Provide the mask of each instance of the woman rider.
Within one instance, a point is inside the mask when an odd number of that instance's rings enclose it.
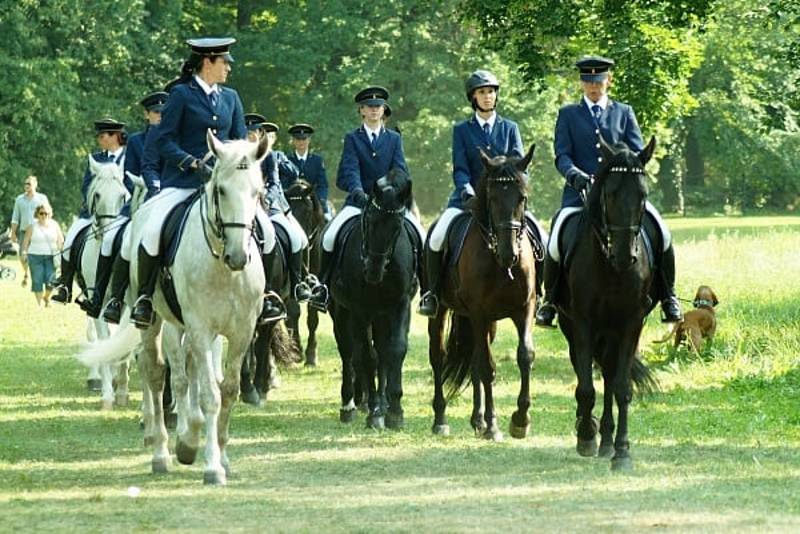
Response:
[[[154,321],[152,297],[158,279],[160,240],[163,221],[174,206],[187,199],[203,185],[211,170],[205,133],[210,129],[219,140],[246,139],[243,106],[236,90],[220,85],[227,80],[233,59],[228,50],[236,40],[232,38],[204,38],[187,40],[192,52],[182,70],[182,76],[172,88],[162,114],[162,121],[146,141],[144,167],[156,152],[163,160],[163,168],[160,181],[161,191],[142,207],[147,209],[148,219],[138,251],[138,265],[139,295],[130,318],[138,328],[147,329]],[[274,229],[262,209],[257,214],[257,222],[262,227],[264,242],[262,253],[269,254],[274,250]],[[262,320],[281,315],[282,311],[271,299],[265,299]],[[156,151],[147,150],[152,143]]]

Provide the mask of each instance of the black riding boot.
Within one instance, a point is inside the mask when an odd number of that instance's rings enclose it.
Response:
[[[153,309],[152,298],[158,278],[160,263],[158,256],[150,256],[144,247],[140,245],[138,252],[138,274],[139,286],[138,297],[131,315],[131,319],[137,328],[142,329],[148,329],[154,322],[155,318],[155,314]]]
[[[560,270],[560,264],[550,257],[549,254],[545,254],[544,267],[544,289],[545,297],[536,313],[535,325],[548,328],[554,328],[553,322],[556,317],[556,310],[555,305],[557,288],[559,280]]]
[[[261,325],[280,320],[286,317],[286,308],[280,296],[272,289],[270,275],[273,269],[272,268],[275,263],[278,247],[277,242],[269,254],[262,254],[262,261],[265,278],[265,286],[262,310],[257,323]]]
[[[305,279],[304,272],[303,249],[290,255],[288,263],[290,282],[290,293],[298,303],[305,303],[311,296],[311,290]]]
[[[52,297],[52,301],[60,302],[66,304],[71,302],[73,281],[75,271],[73,266],[69,259],[65,259],[62,255],[61,260],[61,272],[59,278],[54,283],[55,287],[55,291]]]
[[[321,255],[319,282],[313,289],[308,302],[308,305],[320,312],[327,313],[327,308],[329,300],[329,289],[333,258],[333,252],[329,252],[323,249]]]
[[[103,300],[111,277],[114,260],[113,256],[105,256],[100,253],[97,264],[95,279],[95,283],[91,299],[84,300],[79,307],[91,317],[98,318],[102,309]]]
[[[425,259],[426,281],[428,286],[420,300],[418,311],[419,314],[428,317],[435,317],[438,312],[438,300],[439,286],[441,274],[441,266],[444,253],[440,251],[426,250]]]
[[[662,322],[667,323],[678,322],[682,320],[682,314],[678,300],[675,295],[674,289],[675,277],[675,261],[673,249],[671,245],[662,255],[660,268],[661,288],[661,306],[663,314]]]
[[[127,261],[119,254],[113,264],[113,274],[111,288],[111,295],[103,313],[103,319],[107,322],[113,324],[119,324],[123,306],[125,293],[128,287],[130,278],[129,271],[131,263]]]

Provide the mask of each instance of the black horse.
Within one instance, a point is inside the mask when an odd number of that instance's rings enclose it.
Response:
[[[511,417],[510,432],[514,438],[526,437],[530,424],[530,370],[535,356],[531,328],[535,305],[536,266],[532,242],[526,235],[525,209],[528,196],[525,173],[535,151],[533,145],[523,158],[489,157],[481,151],[484,170],[476,188],[476,195],[467,206],[472,213],[472,221],[464,239],[463,249],[454,268],[447,273],[442,284],[442,299],[437,316],[429,320],[429,356],[434,376],[434,434],[449,435],[443,386],[447,382],[451,387],[450,398],[458,393],[469,375],[473,386],[473,408],[471,424],[477,435],[497,441],[502,440],[502,432],[498,429],[493,393],[495,366],[490,347],[496,333],[496,322],[503,318],[511,318],[517,330],[517,362],[520,374],[520,390],[517,402],[518,408]],[[450,333],[445,347],[444,341],[444,327],[452,309]]]
[[[310,273],[315,274],[319,273],[321,260],[321,238],[322,230],[326,222],[323,205],[318,198],[313,185],[304,180],[298,180],[286,189],[285,194],[294,216],[308,236],[309,243],[305,260],[306,267]],[[313,307],[307,306],[307,318],[308,338],[305,353],[305,365],[311,367],[316,366],[317,360],[317,347],[316,330],[319,323],[318,312]],[[299,331],[300,305],[291,297],[287,305],[287,325],[298,348],[302,351],[302,342]]]
[[[601,151],[604,163],[586,200],[585,208],[576,219],[576,242],[568,257],[567,271],[560,281],[558,296],[559,324],[569,344],[570,357],[578,382],[575,394],[577,405],[577,452],[584,457],[598,455],[596,436],[599,424],[591,414],[596,400],[592,372],[593,362],[601,369],[604,383],[604,405],[599,427],[601,437],[599,456],[611,458],[612,469],[632,468],[628,437],[628,409],[632,396],[632,381],[641,390],[651,389],[656,385],[647,368],[639,359],[638,344],[644,320],[654,306],[653,268],[647,249],[652,246],[642,232],[647,188],[644,167],[653,154],[655,137],[638,156],[621,143],[611,147],[601,140]],[[618,428],[614,440],[613,402],[615,398],[618,410]]]
[[[342,363],[342,376],[340,421],[350,423],[356,416],[356,381],[363,385],[368,396],[367,426],[374,428],[399,428],[403,425],[402,394],[402,365],[407,351],[411,300],[417,291],[416,260],[417,241],[414,230],[407,227],[405,213],[412,203],[411,182],[409,176],[397,167],[376,183],[366,206],[343,245],[340,252],[341,260],[332,272],[331,281],[332,304],[331,309],[335,336]],[[344,227],[339,235],[348,233]]]

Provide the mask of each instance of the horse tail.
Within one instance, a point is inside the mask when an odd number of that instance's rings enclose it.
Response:
[[[638,356],[637,354],[634,359],[631,371],[631,376],[636,392],[639,397],[649,395],[656,392],[660,389],[660,385],[650,370]]]
[[[121,323],[125,325],[119,329],[110,337],[106,339],[96,341],[88,345],[77,355],[77,359],[86,366],[93,366],[101,364],[118,363],[127,359],[135,348],[139,345],[141,337],[138,330],[128,322],[129,312],[126,311],[122,318]]]
[[[302,355],[294,340],[289,334],[283,321],[279,321],[272,329],[272,334],[270,340],[270,349],[276,363],[284,366],[288,366],[302,361]]]
[[[447,341],[443,369],[443,382],[449,386],[447,397],[449,401],[459,395],[470,375],[474,340],[472,326],[468,317],[452,313],[450,318],[451,322],[450,329]]]

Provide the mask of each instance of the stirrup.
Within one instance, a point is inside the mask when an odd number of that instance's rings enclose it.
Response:
[[[683,319],[683,315],[680,309],[680,306],[675,297],[668,297],[661,301],[661,323],[674,323],[679,322]]]
[[[534,325],[545,328],[555,328],[553,321],[555,320],[557,313],[555,307],[551,304],[547,302],[543,302],[542,304],[536,312]]]
[[[140,295],[134,303],[130,319],[138,329],[147,329],[154,323],[155,317],[155,312],[153,309],[152,297],[145,295]],[[144,305],[145,302],[149,303],[150,310],[150,317],[141,317],[138,309],[140,304]]]
[[[65,284],[61,283],[55,287],[54,291],[55,295],[52,295],[51,300],[59,303],[66,304],[71,302],[71,293]]]
[[[284,303],[278,294],[273,291],[269,291],[264,294],[264,300],[261,312],[258,319],[258,324],[263,325],[281,320],[286,318],[286,311]],[[278,311],[278,315],[271,315],[265,316],[264,312],[268,304],[272,305],[273,308]]]
[[[303,281],[296,283],[294,288],[293,295],[294,299],[299,303],[303,303],[307,301],[311,296],[311,290],[307,283]],[[304,294],[300,294],[301,290]]]
[[[421,297],[417,312],[419,314],[426,317],[436,317],[439,305],[437,295],[429,290]]]
[[[312,294],[308,302],[308,306],[315,310],[326,314],[329,301],[329,291],[326,285],[320,283],[313,289]]]
[[[122,302],[115,297],[111,297],[103,310],[102,317],[104,321],[110,324],[119,324],[121,318]]]

